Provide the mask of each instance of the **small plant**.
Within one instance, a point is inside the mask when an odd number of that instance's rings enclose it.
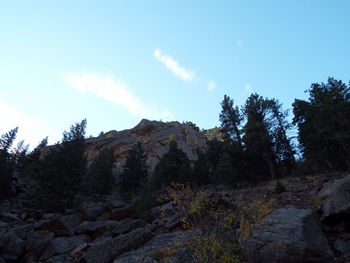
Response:
[[[274,189],[274,192],[278,194],[286,191],[286,189],[284,185],[279,181],[278,182],[277,180],[276,185]]]
[[[183,229],[187,230],[187,236],[177,243],[176,251],[173,255],[179,258],[186,257],[182,261],[198,263],[206,262],[211,263],[237,263],[241,261],[240,248],[241,250],[240,241],[247,238],[251,237],[252,233],[253,224],[261,220],[271,212],[275,202],[273,199],[266,202],[256,202],[249,204],[238,204],[230,206],[229,196],[225,195],[220,195],[208,197],[204,190],[193,191],[188,185],[174,183],[167,190],[168,196],[161,201],[170,202],[175,209],[184,216],[181,219]]]

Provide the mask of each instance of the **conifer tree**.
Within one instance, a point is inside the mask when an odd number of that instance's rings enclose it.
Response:
[[[123,167],[123,172],[121,176],[120,191],[125,194],[135,194],[139,192],[142,187],[142,183],[143,183],[147,180],[148,174],[147,156],[140,142],[138,142],[129,149],[127,155],[125,163]]]
[[[13,174],[15,162],[14,156],[10,153],[10,149],[16,137],[18,129],[18,127],[16,127],[16,128],[2,135],[0,139],[0,199],[5,198],[10,196],[11,192],[11,185]]]
[[[294,116],[293,123],[297,125],[299,130],[298,137],[304,159],[315,168],[322,169],[341,171],[349,168],[348,164],[350,155],[350,134],[350,87],[341,81],[330,77],[326,83],[316,83],[312,84],[310,89],[306,91],[309,95],[308,101],[296,99],[293,105],[293,110]]]
[[[49,211],[62,211],[65,209],[72,207],[74,199],[80,188],[81,180],[86,171],[86,160],[84,155],[85,145],[85,140],[86,120],[84,120],[79,123],[72,125],[69,132],[65,131],[61,143],[49,147],[42,161],[42,168],[36,177],[36,181],[37,187],[35,192],[35,196],[38,206],[43,209]]]
[[[218,183],[224,183],[230,185],[232,185],[237,184],[240,179],[240,174],[238,170],[233,166],[233,162],[230,155],[228,153],[224,153],[220,159],[215,174]]]
[[[245,148],[245,153],[249,166],[251,180],[259,180],[268,178],[273,179],[275,178],[275,156],[273,150],[273,137],[270,131],[270,124],[268,120],[268,117],[270,109],[270,101],[261,97],[261,96],[255,93],[248,98],[243,108],[247,120],[244,129],[244,133],[243,140]]]
[[[114,161],[113,154],[111,149],[104,149],[92,163],[90,167],[83,185],[84,191],[87,194],[97,194],[106,195],[111,193],[114,185],[114,178],[112,172],[113,165]]]
[[[176,141],[171,141],[169,145],[169,151],[162,157],[160,161],[157,165],[154,172],[154,176],[156,181],[163,185],[168,185],[173,182],[186,183],[191,181],[191,166],[188,158],[186,154],[182,150],[178,148]]]

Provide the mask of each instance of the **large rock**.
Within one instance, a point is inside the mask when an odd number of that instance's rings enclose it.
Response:
[[[105,263],[110,262],[114,259],[119,255],[123,253],[137,248],[143,244],[150,239],[154,235],[150,231],[144,228],[139,228],[129,233],[124,235],[122,235],[117,237],[106,241],[95,246],[89,251],[85,255],[83,258],[86,263]]]
[[[61,255],[73,250],[84,243],[87,243],[90,239],[85,236],[76,236],[74,237],[59,237],[51,240],[44,250],[40,258],[41,260],[45,260],[53,256],[57,255]]]
[[[80,216],[76,214],[69,214],[71,215],[66,215],[59,218],[58,217],[59,222],[61,222],[63,226],[70,230],[73,230],[82,222]]]
[[[59,218],[54,218],[52,219],[42,220],[37,223],[35,229],[35,230],[40,231],[46,231],[54,233],[57,236],[69,236],[73,234],[72,230],[67,227]]]
[[[0,236],[4,235],[6,233],[10,230],[10,226],[9,223],[1,222],[0,220]]]
[[[133,212],[132,208],[129,205],[124,207],[118,208],[116,208],[111,211],[111,216],[110,216],[112,220],[122,220],[127,218],[131,216]]]
[[[160,255],[164,254],[164,249],[171,248],[176,248],[179,242],[185,240],[189,237],[189,233],[185,231],[179,231],[177,232],[163,233],[155,236],[139,248],[133,251],[127,252],[122,254],[115,259],[114,263],[149,262],[158,262],[155,260],[158,260]],[[163,258],[161,262],[165,262],[163,261],[167,258]]]
[[[322,209],[323,221],[326,223],[337,223],[340,221],[345,221],[350,215],[350,176],[340,179],[339,179],[328,185],[323,188],[318,195],[319,198],[323,199],[322,204]]]
[[[144,227],[147,225],[147,224],[148,223],[141,219],[127,219],[120,222],[120,223],[112,232],[114,236],[127,233],[137,228]]]
[[[90,162],[103,150],[107,148],[112,149],[117,164],[117,174],[122,171],[122,166],[125,161],[128,149],[137,142],[141,142],[147,155],[147,160],[150,171],[152,171],[163,155],[168,151],[169,143],[171,140],[175,140],[178,144],[179,148],[185,152],[190,160],[197,160],[196,148],[205,148],[206,146],[207,138],[199,129],[196,125],[190,122],[184,123],[182,124],[178,122],[165,122],[151,121],[144,119],[133,128],[128,130],[124,130],[119,132],[111,131],[99,137],[87,139],[87,150],[86,154],[89,161]]]
[[[0,254],[3,258],[8,259],[15,260],[19,258],[23,255],[24,251],[24,246],[25,244],[24,240],[15,235],[13,231],[11,231],[6,234],[2,236],[0,236]]]
[[[253,234],[253,238],[243,241],[242,244],[247,255],[249,262],[273,263],[276,262],[292,263],[303,262],[330,262],[333,253],[322,230],[319,222],[313,211],[308,209],[287,208],[283,208],[274,211],[266,218],[254,226]]]
[[[86,221],[82,223],[76,228],[76,233],[81,234],[85,234],[90,236],[94,238],[101,236],[106,232],[112,230],[120,224],[118,221],[104,221],[90,222]]]
[[[55,234],[45,231],[36,231],[29,234],[27,239],[25,243],[25,252],[26,250],[25,258],[25,262],[36,262],[39,258],[47,244],[53,239],[54,235]]]
[[[100,203],[91,202],[83,205],[82,206],[80,209],[80,216],[82,219],[91,221],[95,220],[105,212],[108,207],[108,205],[104,203],[98,202]]]
[[[25,225],[19,226],[15,228],[12,230],[15,235],[21,239],[25,240],[30,233],[34,231],[35,224],[27,224]]]

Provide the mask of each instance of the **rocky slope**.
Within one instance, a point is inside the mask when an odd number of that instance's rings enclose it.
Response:
[[[182,229],[181,216],[170,204],[165,204],[152,210],[153,219],[147,222],[134,216],[132,206],[114,198],[110,197],[101,201],[88,202],[73,210],[68,210],[61,214],[46,214],[23,206],[19,197],[0,204],[0,262],[47,263],[110,263],[140,263],[181,262],[172,257],[166,258],[164,251],[169,248],[176,248],[177,241],[185,239],[190,234]],[[321,175],[313,176],[292,177],[281,180],[287,190],[282,193],[274,193],[275,182],[266,183],[259,186],[236,190],[210,187],[206,191],[206,196],[225,196],[225,203],[234,204],[239,200],[250,201],[273,198],[277,201],[274,211],[268,216],[253,227],[253,236],[242,243],[249,262],[350,262],[350,176]]]
[[[108,148],[113,150],[116,163],[116,173],[120,173],[123,164],[128,150],[132,145],[138,142],[141,142],[148,157],[148,164],[150,168],[150,171],[152,171],[163,155],[168,151],[169,143],[172,139],[178,143],[178,147],[185,152],[190,160],[197,160],[196,148],[202,149],[206,147],[207,138],[205,134],[199,131],[199,128],[194,124],[190,122],[184,123],[182,124],[178,122],[165,122],[151,121],[144,119],[132,129],[124,130],[119,132],[115,131],[108,132],[98,137],[87,139],[87,149],[86,153],[89,161],[95,158],[103,149]]]

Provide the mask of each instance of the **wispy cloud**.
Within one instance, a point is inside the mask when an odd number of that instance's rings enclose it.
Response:
[[[216,83],[213,81],[209,81],[207,84],[207,89],[208,91],[212,91],[216,89]]]
[[[162,54],[163,53],[159,49],[155,49],[155,50],[153,54],[156,59],[162,63],[178,77],[185,81],[189,82],[193,82],[196,78],[195,73],[188,70],[180,66],[178,61],[176,60],[172,57],[168,55]]]
[[[244,87],[247,92],[251,94],[252,92],[253,94],[254,90],[249,83],[244,83]]]
[[[161,118],[165,120],[173,120],[174,116],[172,114],[169,110],[156,110],[156,107],[148,107],[141,102],[141,99],[134,95],[132,91],[128,87],[128,86],[124,81],[120,79],[115,79],[110,73],[106,76],[102,76],[96,73],[80,72],[82,73],[69,73],[65,74],[66,81],[76,90],[82,93],[88,93],[97,96],[113,103],[122,107],[126,109],[131,113],[142,117],[151,118]]]
[[[244,45],[244,41],[240,40],[237,40],[236,43],[237,46],[241,46]]]
[[[36,120],[24,113],[18,110],[14,107],[4,103],[0,102],[0,112],[4,114],[0,114],[0,134],[3,134],[16,127],[19,127],[17,138],[20,140],[25,140],[25,143],[31,145],[31,148],[34,148],[44,137],[49,136],[50,141],[53,139],[57,141],[59,138],[51,138],[54,136],[58,137],[53,130],[46,125]]]

